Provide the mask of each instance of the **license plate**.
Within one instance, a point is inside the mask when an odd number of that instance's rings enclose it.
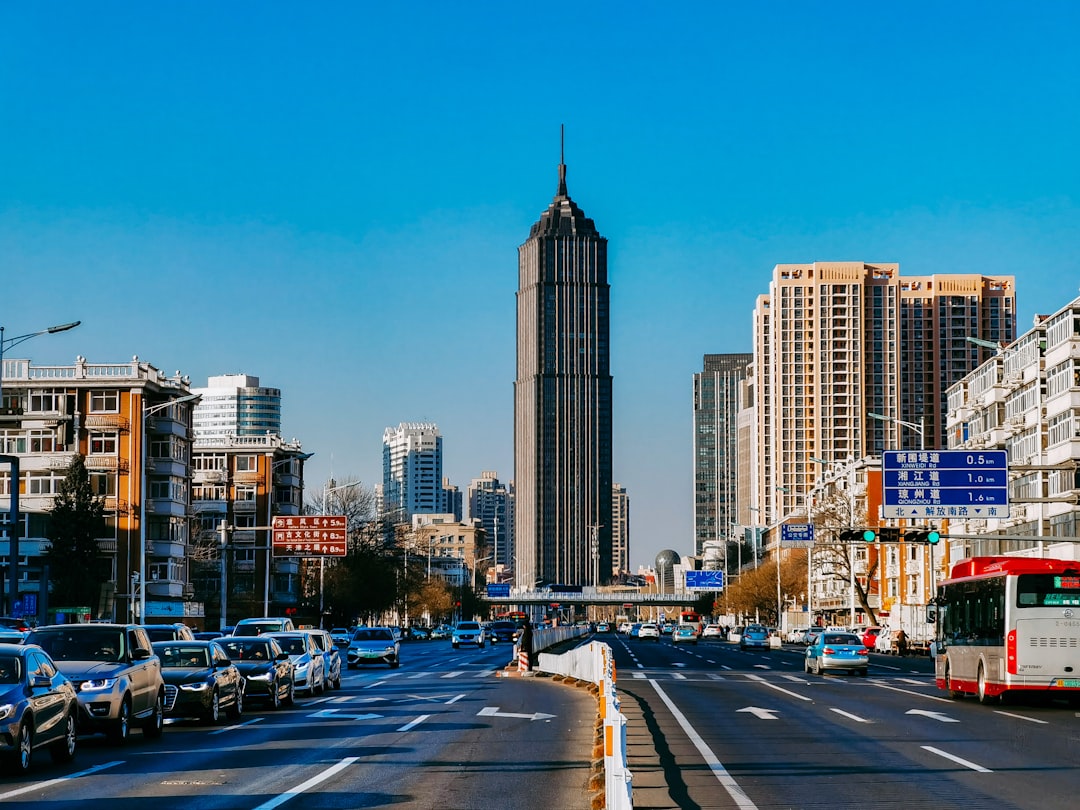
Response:
[[[1057,686],[1061,688],[1080,688],[1080,679],[1057,679]]]

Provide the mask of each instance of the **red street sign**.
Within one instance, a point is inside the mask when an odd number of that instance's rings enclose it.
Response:
[[[347,547],[347,516],[305,515],[303,516],[278,516],[273,518],[272,531],[272,543],[274,556],[293,557],[314,557],[345,556]]]

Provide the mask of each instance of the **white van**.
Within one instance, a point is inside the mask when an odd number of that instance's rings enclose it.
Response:
[[[286,617],[262,617],[260,618],[249,618],[241,619],[236,625],[232,634],[236,636],[255,636],[270,632],[283,632],[292,631],[296,629],[291,619]]]

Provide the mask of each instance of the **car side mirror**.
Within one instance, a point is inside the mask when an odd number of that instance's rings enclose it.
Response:
[[[937,615],[937,605],[931,603],[926,606],[926,621],[928,624],[932,624],[936,623]]]
[[[131,654],[132,660],[138,661],[141,660],[145,660],[151,657],[151,651],[140,647],[138,647],[133,649]]]
[[[289,660],[289,654],[283,651],[277,655],[275,659],[280,661]]]
[[[50,677],[43,675],[36,675],[32,678],[31,685],[34,688],[48,688],[52,686],[52,681]]]

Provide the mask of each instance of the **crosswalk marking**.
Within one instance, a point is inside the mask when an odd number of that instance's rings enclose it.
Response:
[[[463,669],[462,670],[454,671],[445,674],[440,677],[446,679],[450,678],[454,678],[458,677],[464,673]]]

